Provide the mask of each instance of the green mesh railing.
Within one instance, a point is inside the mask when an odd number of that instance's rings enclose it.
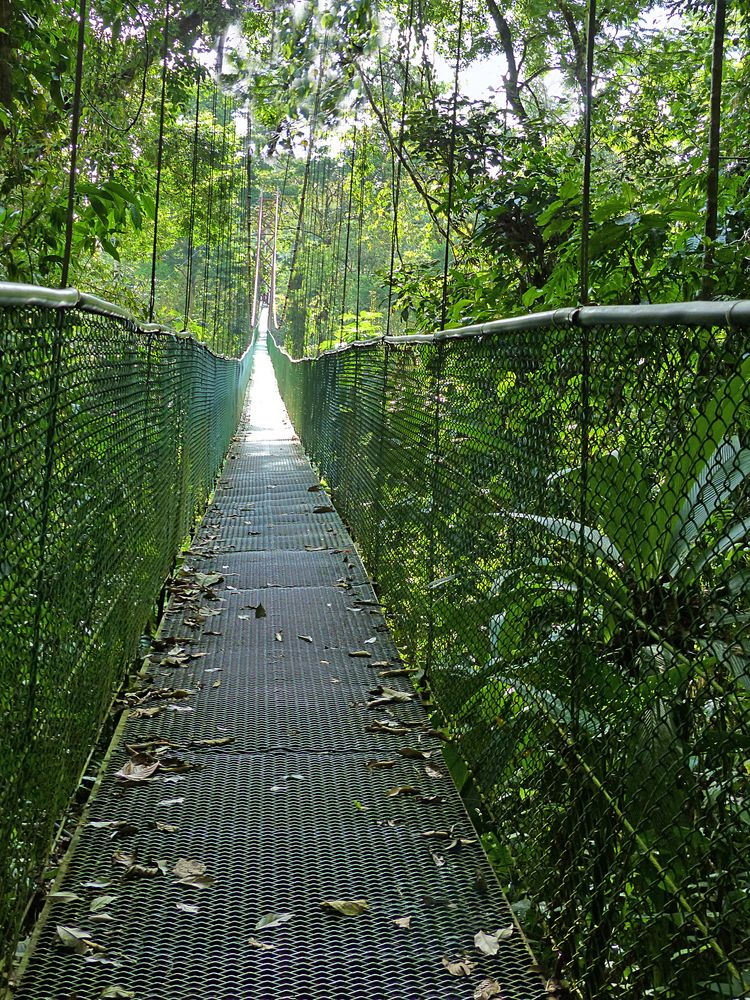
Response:
[[[293,422],[357,539],[410,664],[425,670],[437,709],[474,777],[495,833],[492,855],[537,952],[574,995],[595,999],[746,997],[750,981],[750,556],[750,416],[749,303],[653,307],[585,308],[503,322],[454,334],[370,341],[297,362],[272,344],[272,358]]]
[[[0,942],[5,949],[14,939],[21,915],[39,879],[56,822],[74,789],[117,687],[138,646],[139,637],[178,550],[207,499],[238,421],[249,374],[250,351],[240,361],[218,356],[191,339],[155,328],[142,328],[103,303],[71,291],[57,293],[31,287],[0,285],[0,659]]]

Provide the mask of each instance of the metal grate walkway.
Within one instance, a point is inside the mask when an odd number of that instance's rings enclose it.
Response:
[[[367,707],[378,684],[409,696],[408,678],[379,673],[399,669],[397,653],[378,609],[367,576],[344,527],[323,493],[308,490],[318,483],[284,412],[264,345],[260,345],[245,413],[212,506],[206,515],[162,623],[151,685],[132,708],[76,842],[55,901],[49,903],[15,1000],[90,1000],[106,996],[154,1000],[463,1000],[468,997],[530,1000],[546,995],[517,929],[488,957],[475,949],[474,934],[511,928],[512,919],[441,759],[440,746],[420,705],[384,692],[381,707]],[[368,909],[355,917],[321,908],[324,900],[366,900]],[[116,775],[128,763],[150,779],[136,784]],[[255,929],[266,914],[293,915],[276,926]],[[64,946],[56,926],[71,928]]]

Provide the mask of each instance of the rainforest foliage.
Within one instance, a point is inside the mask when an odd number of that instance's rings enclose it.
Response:
[[[166,62],[164,146],[157,252],[157,315],[210,339],[217,313],[215,277],[241,283],[252,248],[253,211],[260,188],[281,190],[280,310],[290,313],[297,349],[395,328],[431,330],[440,322],[446,235],[450,246],[446,317],[450,325],[576,303],[579,289],[586,8],[580,0],[445,3],[437,0],[332,0],[288,3],[191,2],[170,10],[150,0],[137,5],[95,0],[87,12],[71,282],[145,313],[153,238],[162,66]],[[610,0],[597,11],[592,109],[593,153],[590,302],[661,302],[696,298],[704,287],[706,197],[713,13],[707,0],[668,5]],[[59,280],[64,239],[77,30],[75,5],[0,0],[0,277],[53,285]],[[745,0],[729,8],[724,49],[717,233],[711,250],[712,296],[734,298],[747,294],[749,101],[748,26]],[[304,292],[305,330],[294,319]],[[457,58],[461,72],[454,105],[453,74]]]

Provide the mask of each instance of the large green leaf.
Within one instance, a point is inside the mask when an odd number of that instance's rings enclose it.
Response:
[[[597,529],[571,519],[529,514],[518,512],[508,512],[507,516],[520,520],[524,520],[539,525],[555,537],[571,544],[578,545],[582,542],[588,552],[609,563],[622,563],[622,557],[615,544],[605,535]]]
[[[694,481],[675,521],[665,556],[666,570],[672,577],[676,576],[687,560],[707,520],[728,501],[734,491],[747,480],[750,470],[750,449],[742,448],[738,438],[734,436],[720,445],[710,457]]]
[[[665,483],[659,495],[656,511],[659,522],[664,524],[667,539],[671,540],[679,530],[679,523],[682,510],[692,491],[695,483],[704,472],[706,466],[737,423],[742,405],[750,399],[750,356],[740,364],[734,376],[718,386],[702,407],[691,410],[691,428],[668,466]]]

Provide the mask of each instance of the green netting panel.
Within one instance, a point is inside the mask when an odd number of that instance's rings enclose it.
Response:
[[[537,949],[581,997],[682,1000],[746,996],[750,987],[750,575],[750,364],[746,328],[644,322],[634,309],[632,323],[577,325],[574,312],[533,328],[452,339],[398,338],[295,362],[272,344],[273,361],[295,425],[358,537],[402,647],[427,676],[440,711],[474,776],[498,836],[496,859]]]
[[[206,501],[239,418],[249,371],[250,353],[240,361],[220,358],[192,340],[161,332],[143,333],[128,320],[71,309],[0,306],[0,602],[2,621],[0,667],[0,942],[11,943],[48,851],[54,825],[73,790],[123,672],[136,651],[140,634],[177,551]]]

